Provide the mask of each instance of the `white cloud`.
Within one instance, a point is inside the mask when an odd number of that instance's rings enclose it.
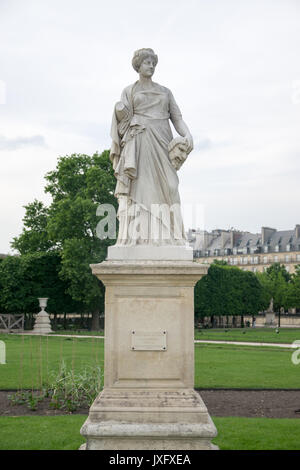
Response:
[[[27,146],[32,146],[45,147],[46,145],[44,137],[40,135],[36,135],[28,137],[22,137],[8,138],[4,136],[0,135],[0,151],[3,150],[16,150],[22,147]]]

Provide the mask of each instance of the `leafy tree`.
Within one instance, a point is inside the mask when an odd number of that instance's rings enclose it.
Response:
[[[7,256],[0,265],[0,311],[3,313],[21,313],[30,314],[39,311],[38,297],[49,297],[47,310],[52,313],[70,313],[76,311],[81,311],[83,307],[80,303],[75,301],[66,292],[69,287],[69,282],[62,280],[59,276],[59,271],[61,267],[61,261],[59,253],[55,252],[40,252],[17,256]]]
[[[33,202],[25,206],[26,212],[23,219],[24,227],[20,236],[14,238],[11,244],[12,248],[17,250],[21,255],[31,253],[49,251],[53,246],[53,242],[49,239],[49,235],[47,231],[48,208],[44,206],[43,202],[36,200]]]
[[[287,271],[284,265],[282,265],[279,263],[274,263],[269,267],[268,267],[266,271],[267,275],[271,278],[271,277],[275,278],[281,274],[286,282],[289,282],[291,278],[290,274]]]
[[[287,297],[287,303],[288,307],[300,309],[300,265],[297,265],[294,274],[292,274],[290,283],[288,284]]]
[[[201,279],[197,284],[195,288],[195,310],[196,316],[208,316],[239,315],[243,318],[245,314],[255,315],[265,306],[265,300],[262,287],[253,273],[247,271],[243,271],[237,267],[233,267],[219,263],[212,263],[208,270],[208,274]]]
[[[258,280],[256,275],[249,271],[241,271],[242,273],[240,289],[241,289],[241,298],[244,306],[245,312],[253,316],[257,315],[261,311],[268,307],[271,299],[267,292],[262,287]]]
[[[286,271],[285,266],[278,263],[274,263],[263,273],[257,273],[258,279],[265,290],[268,294],[270,298],[273,298],[275,312],[278,312],[279,319],[278,324],[280,327],[280,320],[281,308],[288,308],[288,286],[290,279],[290,274]]]
[[[99,263],[105,259],[108,245],[115,244],[115,240],[106,239],[100,240],[97,236],[96,230],[100,217],[96,215],[97,207],[101,204],[110,204],[117,208],[117,201],[114,195],[115,179],[107,150],[100,154],[96,153],[92,156],[76,154],[59,158],[56,168],[45,176],[46,182],[45,192],[53,198],[49,207],[45,208],[36,201],[33,209],[31,205],[27,206],[25,219],[26,227],[20,237],[14,239],[12,246],[20,251],[20,253],[37,251],[37,246],[42,250],[50,251],[54,249],[59,250],[61,257],[61,268],[59,272],[60,278],[68,283],[67,293],[75,300],[85,305],[85,310],[93,312],[92,329],[99,329],[99,312],[103,311],[104,299],[104,285],[92,274],[89,264],[94,263]],[[43,233],[44,237],[34,238],[32,232],[39,234]],[[49,246],[44,246],[44,239],[49,242]],[[30,245],[31,240],[35,240],[37,242]],[[27,239],[24,243],[25,231]]]
[[[214,264],[224,266],[224,265],[228,265],[228,262],[224,260],[222,260],[214,259],[213,262]]]

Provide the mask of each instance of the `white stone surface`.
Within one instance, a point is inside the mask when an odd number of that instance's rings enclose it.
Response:
[[[178,188],[179,181],[176,171],[193,148],[193,139],[172,93],[168,88],[152,81],[153,76],[158,59],[152,49],[140,49],[135,52],[132,63],[139,76],[139,80],[123,89],[121,100],[116,105],[114,110],[111,128],[112,145],[110,155],[117,181],[115,195],[119,201],[119,223],[118,244],[147,244],[154,240],[158,240],[165,245],[184,244],[185,236],[180,206],[180,200]],[[164,211],[154,214],[153,205],[170,208],[178,207],[173,211],[172,218],[166,217]],[[174,141],[170,124],[170,120],[176,131],[181,137]],[[137,218],[141,222],[139,233],[134,229]],[[154,231],[150,226],[149,219],[158,223]],[[170,144],[171,157],[168,151]]]
[[[265,326],[268,326],[273,327],[277,325],[275,313],[267,311],[265,315]]]
[[[180,260],[185,261],[193,261],[193,251],[192,247],[188,246],[153,246],[149,245],[121,246],[116,245],[108,247],[107,260],[114,260],[123,261],[130,260],[134,261],[141,260],[164,260],[168,261],[171,260],[176,261]]]
[[[103,422],[93,423],[87,420],[82,429],[83,434],[89,433],[92,437],[87,441],[86,450],[215,450],[219,449],[210,442],[216,435],[216,431],[213,423],[210,418],[208,423],[195,424],[175,423],[154,424],[150,423],[129,423]]]
[[[200,396],[194,390],[194,285],[207,271],[208,267],[191,261],[159,261],[122,262],[108,261],[92,266],[92,271],[106,286],[105,363],[104,389],[91,407],[88,419],[80,431],[87,438],[87,449],[212,449],[211,439],[216,436],[216,429]],[[167,331],[167,350],[132,350],[132,333],[134,331]]]
[[[41,310],[37,316],[36,317],[34,328],[32,331],[33,334],[47,334],[52,332],[50,318],[48,314],[45,310],[47,306],[47,304],[48,298],[38,298]]]
[[[31,333],[38,334],[47,334],[52,332],[50,320],[49,315],[44,311],[43,311],[38,314],[37,314],[35,322],[34,328]]]

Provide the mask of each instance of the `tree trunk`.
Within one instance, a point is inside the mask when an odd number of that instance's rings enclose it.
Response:
[[[241,315],[241,328],[244,328],[244,317],[245,316]]]
[[[99,331],[100,327],[100,319],[99,310],[92,312],[92,319],[91,330],[94,331]]]

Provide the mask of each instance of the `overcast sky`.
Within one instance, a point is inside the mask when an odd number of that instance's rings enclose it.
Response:
[[[171,89],[194,138],[195,148],[180,171],[180,195],[185,211],[186,229],[191,225],[190,206],[198,204],[202,229],[233,228],[258,232],[263,225],[281,229],[292,229],[300,220],[299,202],[300,198],[300,0],[117,0],[0,0],[0,254],[11,251],[9,242],[22,231],[23,206],[37,198],[49,204],[49,197],[43,193],[45,173],[55,168],[58,156],[74,153],[92,154],[110,147],[110,126],[113,107],[125,87],[139,78],[131,65],[132,52],[143,47],[152,47],[160,57],[153,80]]]

